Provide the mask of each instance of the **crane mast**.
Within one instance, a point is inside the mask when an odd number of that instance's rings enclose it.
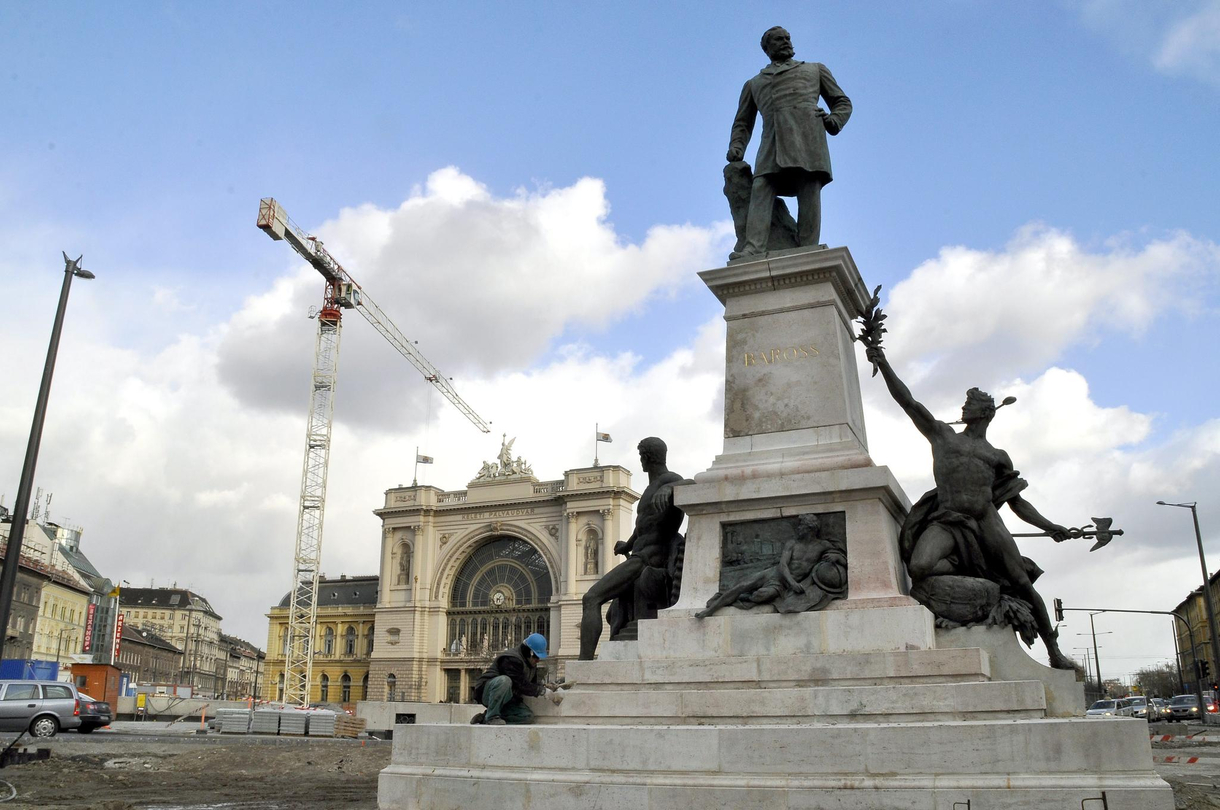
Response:
[[[325,500],[343,309],[356,309],[469,420],[485,434],[491,429],[454,390],[448,378],[423,356],[325,248],[321,242],[298,227],[272,197],[261,199],[257,225],[273,239],[286,241],[323,276],[325,283],[323,306],[317,315],[318,325],[313,368],[289,606],[288,642],[285,654],[284,703],[308,706],[316,635],[317,593],[320,568]]]

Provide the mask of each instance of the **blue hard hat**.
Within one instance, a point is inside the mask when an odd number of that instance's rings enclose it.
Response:
[[[545,659],[547,656],[547,641],[545,637],[537,633],[533,633],[525,639],[523,643],[527,647],[540,659]]]

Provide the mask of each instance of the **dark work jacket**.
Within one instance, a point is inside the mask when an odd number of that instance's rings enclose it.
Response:
[[[497,676],[504,675],[511,679],[514,699],[529,696],[539,697],[545,694],[545,686],[539,682],[537,668],[530,660],[530,649],[523,644],[517,648],[505,651],[497,655],[492,664],[477,679],[474,686],[474,699],[481,701],[484,686]]]

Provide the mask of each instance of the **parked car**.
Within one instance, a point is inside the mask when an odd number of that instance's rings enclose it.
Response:
[[[53,681],[7,680],[0,683],[0,731],[28,731],[32,737],[51,738],[61,730],[78,728],[81,724],[79,699],[74,685]]]
[[[107,726],[112,722],[113,716],[111,707],[108,702],[96,700],[82,692],[78,692],[80,703],[80,715],[81,723],[77,731],[82,734],[90,733],[97,728]]]

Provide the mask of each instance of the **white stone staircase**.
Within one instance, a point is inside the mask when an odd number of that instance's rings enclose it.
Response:
[[[1170,810],[1173,794],[1153,770],[1144,721],[1047,717],[1047,689],[1043,680],[993,678],[997,651],[978,647],[936,648],[930,613],[917,604],[894,607],[841,609],[788,616],[736,613],[699,620],[674,610],[641,624],[639,641],[603,643],[598,661],[568,663],[566,676],[577,682],[559,706],[531,699],[538,723],[528,726],[416,725],[397,729],[392,764],[380,775],[380,807],[431,810],[529,808],[533,810],[763,810],[868,809],[953,810],[970,801],[972,810],[1074,808],[1105,791],[1111,810]],[[1028,672],[1054,674],[1030,660]]]

